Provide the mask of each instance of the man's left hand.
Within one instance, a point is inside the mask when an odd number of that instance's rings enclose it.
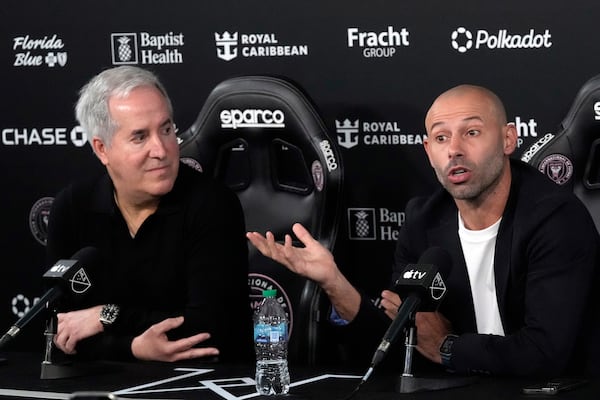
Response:
[[[76,346],[79,341],[97,334],[103,331],[103,327],[99,319],[101,309],[103,305],[99,305],[86,309],[78,310],[65,313],[57,313],[57,319],[58,325],[56,334],[54,337],[54,344],[66,354],[76,354]]]
[[[441,364],[440,347],[446,336],[451,333],[451,324],[440,312],[418,312],[416,316],[417,336],[417,350],[424,356],[430,360],[439,364]]]

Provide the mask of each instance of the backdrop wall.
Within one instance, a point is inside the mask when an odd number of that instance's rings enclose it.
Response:
[[[402,224],[404,207],[410,197],[431,191],[437,184],[422,148],[424,114],[432,99],[447,88],[464,82],[484,85],[497,92],[505,102],[509,118],[517,124],[520,144],[517,154],[548,132],[555,132],[582,83],[600,72],[598,21],[600,3],[553,0],[506,1],[502,2],[422,0],[277,1],[272,0],[168,1],[3,1],[0,7],[0,164],[4,193],[0,196],[2,260],[0,286],[0,329],[7,329],[40,295],[41,274],[47,269],[44,258],[46,220],[53,195],[70,181],[98,171],[102,168],[85,142],[86,135],[77,125],[72,112],[79,88],[93,75],[113,65],[135,64],[154,70],[167,86],[174,105],[176,123],[182,131],[191,125],[213,86],[230,77],[253,74],[281,75],[294,81],[310,95],[340,151],[344,168],[344,204],[335,254],[351,279],[374,296],[386,284],[397,232]],[[42,339],[41,323],[27,329],[13,345],[20,346]]]

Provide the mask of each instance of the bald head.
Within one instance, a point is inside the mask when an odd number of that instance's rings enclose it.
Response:
[[[426,129],[429,134],[435,122],[435,116],[450,112],[459,104],[471,104],[475,107],[481,108],[485,110],[487,115],[495,119],[498,124],[503,125],[507,123],[506,111],[502,102],[497,95],[488,89],[480,86],[463,84],[452,88],[444,92],[435,99],[428,111],[425,120]]]

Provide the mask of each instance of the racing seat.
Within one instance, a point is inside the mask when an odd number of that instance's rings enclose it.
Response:
[[[572,191],[579,197],[589,210],[594,220],[596,227],[600,232],[600,74],[586,82],[578,92],[567,115],[563,120],[556,134],[549,133],[530,146],[522,155],[521,159],[537,168],[564,189]]]
[[[575,98],[569,111],[563,120],[556,134],[549,133],[533,144],[523,154],[521,159],[537,168],[555,182],[563,189],[574,192],[587,207],[597,228],[600,232],[600,74],[585,82],[580,89]],[[597,339],[600,335],[600,316],[591,314],[589,319],[590,327],[585,329],[588,332],[587,363],[584,367],[585,373],[596,377],[600,376],[600,344]],[[600,266],[597,267],[595,286],[600,285]],[[591,301],[596,303],[596,299],[592,296]]]
[[[339,214],[343,172],[339,153],[316,110],[302,91],[290,81],[270,76],[245,76],[225,80],[212,90],[193,125],[179,136],[182,161],[221,180],[237,193],[245,213],[246,230],[264,233],[269,229],[280,241],[296,221],[302,223],[320,243],[331,250],[335,243]],[[320,344],[319,321],[328,317],[324,315],[325,297],[318,285],[289,271],[283,266],[263,256],[249,242],[249,283],[251,290],[251,303],[254,309],[260,300],[264,289],[277,289],[279,302],[283,305],[290,319],[289,361],[298,363],[315,365]]]

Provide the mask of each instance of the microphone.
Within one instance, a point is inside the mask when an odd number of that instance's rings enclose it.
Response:
[[[0,339],[0,349],[18,334],[24,326],[49,305],[66,293],[73,293],[77,295],[82,295],[87,292],[92,287],[92,283],[89,278],[86,269],[97,264],[99,259],[98,250],[93,247],[85,247],[74,254],[71,259],[62,259],[57,261],[42,277],[54,285],[13,325]]]
[[[372,359],[369,370],[363,379],[364,382],[379,363],[383,360],[391,345],[413,314],[417,311],[435,311],[446,293],[446,287],[443,277],[447,277],[451,264],[451,258],[447,251],[439,247],[431,247],[422,254],[417,264],[408,264],[395,283],[393,290],[401,296],[402,302],[394,319],[387,330]]]

